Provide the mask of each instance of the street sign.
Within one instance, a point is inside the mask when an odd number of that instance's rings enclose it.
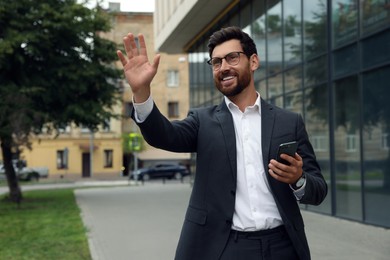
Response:
[[[141,151],[142,147],[142,135],[138,133],[130,133],[129,136],[129,147],[131,151]]]

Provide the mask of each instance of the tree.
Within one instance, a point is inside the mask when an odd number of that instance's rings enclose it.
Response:
[[[111,109],[118,101],[117,96],[118,90],[115,83],[121,74],[112,64],[116,59],[116,44],[100,37],[98,33],[110,30],[109,16],[98,6],[92,10],[74,0],[43,0],[39,1],[29,0],[1,0],[0,5],[0,139],[3,158],[11,199],[17,201],[22,198],[15,172],[12,166],[12,148],[24,145],[28,146],[31,135],[42,133],[43,129],[49,132],[55,131],[71,123],[96,129],[98,125],[114,115]]]

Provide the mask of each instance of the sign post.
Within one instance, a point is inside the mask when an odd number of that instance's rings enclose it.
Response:
[[[130,133],[129,136],[129,145],[130,151],[134,152],[133,153],[134,161],[134,168],[133,173],[135,173],[138,169],[138,152],[141,151],[142,147],[142,138],[141,134],[135,133]],[[138,183],[138,176],[137,174],[133,174],[133,176],[136,186]]]

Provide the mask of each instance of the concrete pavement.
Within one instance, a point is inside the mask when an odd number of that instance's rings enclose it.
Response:
[[[167,181],[165,185],[160,182],[147,182],[143,185],[134,186],[123,180],[103,181],[83,180],[72,183],[54,184],[39,184],[23,186],[21,190],[69,188],[80,188],[75,191],[77,201],[81,209],[83,221],[86,227],[91,253],[93,260],[154,260],[169,260],[173,259],[191,190],[190,184],[173,181]],[[302,211],[306,227],[306,231],[313,260],[390,260],[390,230],[306,211]],[[5,193],[9,188],[0,186],[0,194]]]
[[[160,182],[149,182],[142,186],[134,186],[106,188],[79,189],[75,191],[77,201],[81,209],[84,222],[87,228],[91,253],[94,260],[109,260],[134,259],[138,260],[167,259],[173,259],[190,193],[190,185],[172,181],[164,185]]]
[[[124,259],[149,260],[169,260],[173,259],[190,194],[191,188],[187,182],[183,184],[174,181],[170,181],[165,184],[158,182],[148,182],[143,186],[124,186],[108,188],[77,189],[75,193],[82,212],[83,220],[88,230],[88,236],[93,260],[120,260]],[[353,260],[390,260],[390,230],[315,213],[302,211],[306,226],[306,231],[313,260]]]

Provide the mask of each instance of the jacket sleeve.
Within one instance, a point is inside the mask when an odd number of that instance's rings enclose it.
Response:
[[[173,152],[192,152],[196,151],[196,144],[198,124],[196,113],[190,112],[186,118],[182,120],[178,120],[170,121],[163,115],[161,113],[155,104],[152,111],[144,121],[140,123],[135,120],[134,119],[134,109],[132,115],[133,120],[137,123],[146,142],[154,147]]]

